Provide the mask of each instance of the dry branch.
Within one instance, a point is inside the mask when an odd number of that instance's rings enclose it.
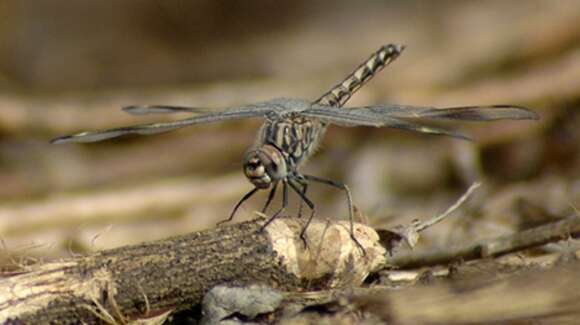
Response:
[[[575,215],[559,221],[523,231],[518,233],[508,235],[489,240],[480,241],[469,245],[449,248],[445,250],[435,251],[430,251],[418,253],[402,254],[389,260],[389,264],[394,265],[400,268],[411,268],[421,266],[429,266],[448,263],[454,261],[461,260],[465,261],[482,258],[495,257],[565,239],[580,234],[580,216]]]
[[[391,254],[403,243],[407,243],[410,248],[414,248],[419,240],[419,233],[441,222],[455,211],[473,194],[475,190],[481,186],[481,183],[475,181],[459,199],[444,212],[424,221],[415,220],[409,225],[404,226],[400,225],[395,227],[391,230],[381,229],[377,230],[384,246],[388,249]]]
[[[0,279],[0,324],[9,320],[18,320],[27,323],[96,323],[104,319],[120,322],[150,317],[172,311],[184,310],[198,304],[209,289],[218,284],[243,285],[258,283],[284,290],[298,289],[306,284],[329,288],[350,285],[359,285],[370,272],[375,271],[384,263],[385,251],[378,243],[378,235],[370,228],[356,223],[356,237],[366,250],[364,256],[350,237],[347,226],[343,223],[329,224],[315,221],[308,229],[308,250],[298,236],[304,221],[293,217],[276,220],[263,231],[259,231],[264,219],[261,219],[138,245],[103,251],[91,255],[38,265],[20,274]]]

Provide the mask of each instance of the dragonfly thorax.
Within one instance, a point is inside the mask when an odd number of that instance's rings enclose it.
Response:
[[[243,165],[244,174],[252,184],[261,189],[267,189],[274,183],[287,177],[288,171],[284,156],[278,149],[271,145],[263,145],[246,153]]]

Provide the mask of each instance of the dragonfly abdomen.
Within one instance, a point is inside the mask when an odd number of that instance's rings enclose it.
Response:
[[[382,47],[374,53],[364,62],[360,65],[344,80],[338,84],[314,102],[316,104],[338,107],[342,107],[350,98],[350,97],[376,74],[380,71],[387,65],[398,57],[405,47],[401,45],[389,44]]]

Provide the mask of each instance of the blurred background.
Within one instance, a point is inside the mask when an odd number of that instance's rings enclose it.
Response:
[[[349,1],[191,1],[179,0],[129,1],[1,0],[0,11],[0,270],[35,260],[62,257],[214,227],[217,221],[226,218],[239,197],[252,188],[241,172],[241,160],[262,121],[248,120],[199,126],[154,136],[128,137],[95,144],[48,145],[50,138],[73,132],[188,117],[184,115],[134,117],[123,113],[119,107],[134,104],[172,104],[218,109],[282,96],[315,99],[341,80],[382,44],[401,43],[408,46],[403,55],[351,99],[350,106],[390,102],[437,106],[512,104],[530,107],[540,114],[541,121],[453,124],[477,139],[473,143],[388,129],[331,127],[319,152],[303,170],[307,173],[343,181],[351,187],[360,220],[376,227],[388,227],[441,213],[476,180],[485,184],[458,214],[427,232],[421,244],[435,247],[493,237],[531,227],[576,213],[580,203],[580,3],[575,0],[553,1]],[[309,190],[322,218],[346,218],[346,202],[341,192],[316,184]],[[235,220],[252,219],[265,200],[265,192],[244,205]],[[297,197],[291,197],[291,214],[296,213]]]

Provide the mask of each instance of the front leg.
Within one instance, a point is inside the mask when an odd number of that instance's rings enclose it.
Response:
[[[289,183],[290,187],[299,195],[303,202],[304,202],[308,205],[311,210],[311,214],[303,228],[300,234],[300,237],[304,244],[305,248],[307,247],[307,242],[305,236],[306,231],[309,225],[313,219],[315,215],[316,212],[314,203],[299,189],[297,184],[297,180],[293,179],[289,179],[288,183]]]
[[[265,213],[268,208],[273,200],[275,196],[277,188],[279,182],[276,181],[273,185],[272,189],[271,189],[266,202],[261,212],[264,213]]]
[[[256,187],[250,191],[243,196],[238,202],[233,209],[229,217],[230,218],[228,218],[217,223],[218,227],[219,226],[224,223],[229,222],[233,219],[237,211],[242,204],[252,196],[260,189]]]
[[[275,219],[287,208],[288,204],[288,184],[287,180],[283,180],[282,182],[283,188],[283,199],[282,206],[277,212],[273,214],[273,216],[269,219],[267,221],[261,228],[262,231]]]

